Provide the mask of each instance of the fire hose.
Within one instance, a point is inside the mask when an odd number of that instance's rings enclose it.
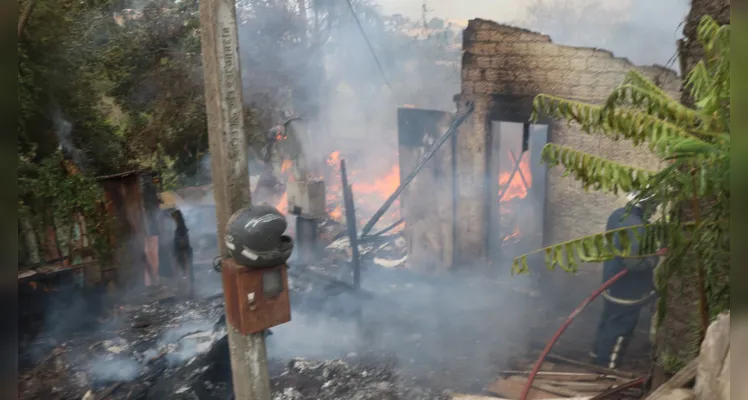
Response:
[[[604,292],[617,281],[626,275],[630,270],[624,269],[615,275],[603,284],[576,307],[547,343],[544,349],[536,361],[529,375],[520,397],[520,400],[527,400],[535,378],[539,371],[545,359],[553,347],[560,337],[570,325],[573,320],[578,316],[585,307]]]
[[[608,289],[620,279],[628,274],[629,269],[624,269],[605,282],[581,303],[572,312],[551,338],[542,352],[536,361],[520,396],[520,400],[527,400],[533,382],[543,363],[553,347],[560,337],[570,325],[573,320],[578,316],[585,307],[595,299],[602,294],[607,298],[613,297],[606,293]],[[641,299],[630,303],[637,305],[641,304],[652,299],[657,292],[653,292]],[[630,387],[645,383],[645,378],[640,378],[621,386]],[[662,248],[657,251],[656,255],[663,256],[668,252],[668,248]],[[602,399],[603,395],[612,394],[607,392],[599,396],[594,399]],[[656,270],[660,267],[661,263],[654,269]],[[614,298],[615,302],[620,299]],[[619,387],[620,391],[625,389]]]

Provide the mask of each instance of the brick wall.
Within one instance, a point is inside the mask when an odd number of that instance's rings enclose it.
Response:
[[[636,67],[626,59],[614,57],[612,53],[604,50],[556,45],[545,35],[476,18],[470,21],[464,33],[461,95],[457,96],[458,107],[471,100],[477,105],[472,124],[466,124],[459,133],[456,145],[458,188],[457,221],[461,224],[456,240],[459,261],[466,262],[477,255],[485,255],[485,244],[481,244],[480,237],[487,231],[487,220],[482,213],[486,199],[479,178],[487,173],[487,161],[478,155],[486,152],[487,139],[487,119],[499,119],[496,115],[507,115],[508,110],[517,110],[508,117],[519,122],[528,120],[531,100],[535,95],[542,93],[595,103],[604,100],[613,88],[620,84],[629,70],[636,68],[653,79],[675,97],[679,98],[680,78],[673,72],[661,67]],[[545,242],[550,244],[603,230],[608,216],[614,209],[625,204],[625,199],[599,193],[585,193],[576,181],[561,177],[562,169],[554,168],[548,172],[547,186]],[[645,148],[635,148],[626,142],[615,143],[605,137],[588,135],[560,121],[554,124],[550,134],[550,141],[633,165],[657,168],[657,159]]]

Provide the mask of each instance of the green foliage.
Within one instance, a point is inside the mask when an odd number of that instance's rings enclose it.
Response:
[[[99,260],[105,262],[110,260],[111,254],[109,243],[112,226],[112,220],[105,207],[106,201],[102,190],[94,178],[81,174],[68,174],[62,166],[63,160],[62,154],[58,152],[48,157],[42,163],[31,163],[27,157],[22,157],[18,175],[19,193],[18,209],[19,219],[29,222],[37,243],[43,248],[47,239],[46,228],[55,226],[59,244],[64,254],[71,254],[74,247],[74,233],[77,217],[82,217],[85,221],[85,225],[90,246]]]
[[[565,168],[564,176],[572,175],[576,179],[581,181],[585,190],[600,190],[616,194],[620,191],[626,193],[644,187],[652,178],[653,172],[636,167],[623,165],[597,156],[579,152],[574,149],[564,146],[553,145],[544,147],[541,158],[551,167],[560,165]]]
[[[36,153],[33,162],[39,162],[56,151],[61,144],[66,155],[93,176],[135,169],[155,169],[165,177],[172,176],[174,185],[194,184],[199,161],[208,148],[199,27],[198,2],[174,2],[170,0],[148,0],[131,10],[127,3],[98,0],[85,2],[38,0],[19,42],[19,104],[18,134],[22,153]],[[262,0],[241,0],[237,5],[247,134],[256,151],[263,147],[265,131],[291,115],[303,115],[311,121],[329,96],[325,91],[336,90],[340,79],[355,86],[359,98],[389,95],[381,81],[372,79],[378,72],[345,3],[323,0],[308,2],[307,21],[301,19],[297,4]],[[407,33],[414,25],[408,20],[398,29],[388,29],[387,21],[369,0],[353,0],[353,6],[393,81],[398,80],[405,84],[397,86],[399,103],[416,103],[407,97],[415,89],[406,85],[419,84],[418,91],[439,89],[423,97],[443,98],[441,88],[423,84],[413,77],[412,62],[459,77],[459,48],[447,53],[436,37],[419,47]],[[339,71],[326,72],[325,56],[333,58],[328,64],[345,66]],[[440,66],[438,57],[445,54],[456,62],[447,67]],[[361,54],[351,57],[350,49],[360,49]]]
[[[131,164],[137,168],[158,170],[164,177],[170,174],[175,177],[194,173],[194,166],[202,154],[207,151],[206,115],[205,111],[197,2],[177,3],[155,0],[145,4],[138,18],[125,18],[128,14],[123,12],[121,26],[117,26],[109,34],[106,50],[102,55],[111,84],[107,93],[114,99],[117,109],[127,116],[123,132],[126,142],[125,152]]]
[[[105,32],[115,23],[101,14],[100,10],[109,6],[107,0],[86,2],[38,0],[19,40],[19,108],[18,133],[21,150],[26,153],[32,151],[36,152],[36,161],[54,153],[61,144],[67,153],[73,148],[77,148],[76,163],[102,173],[116,171],[122,163],[121,142],[114,134],[114,127],[101,117],[99,110],[100,96],[99,82],[105,77],[97,59],[104,43]]]
[[[624,165],[563,146],[549,143],[543,151],[543,160],[551,166],[563,166],[566,174],[582,182],[583,188],[608,192],[638,192],[638,199],[654,198],[660,208],[659,214],[647,227],[642,251],[634,255],[626,244],[627,236],[621,232],[612,231],[559,244],[536,251],[545,253],[546,265],[551,269],[559,267],[567,271],[575,271],[580,263],[605,260],[615,257],[639,257],[652,254],[659,246],[670,249],[666,260],[656,272],[656,285],[663,299],[667,298],[667,284],[674,275],[697,277],[704,287],[704,300],[700,306],[712,317],[729,307],[730,127],[729,123],[730,95],[730,64],[729,25],[719,26],[709,17],[705,17],[699,27],[699,39],[705,48],[705,56],[688,76],[686,86],[695,100],[695,108],[687,107],[671,97],[636,71],[631,71],[622,85],[615,89],[603,105],[593,105],[540,94],[534,101],[534,119],[542,115],[577,123],[585,133],[604,135],[615,140],[629,140],[637,146],[645,145],[663,160],[666,166],[657,172]],[[528,271],[527,254],[514,259],[513,271],[519,273]],[[624,250],[616,251],[611,245],[615,236],[624,242]],[[661,303],[658,317],[663,319],[665,306]]]
[[[682,358],[672,354],[668,353],[664,353],[658,361],[665,371],[672,374],[676,373],[686,365],[682,360]]]
[[[568,272],[576,272],[581,264],[599,262],[616,257],[637,257],[645,255],[652,255],[657,251],[659,243],[665,239],[669,233],[669,226],[665,224],[649,224],[638,226],[628,227],[604,232],[579,238],[539,250],[544,253],[546,266],[551,269],[560,268]],[[514,260],[514,270],[521,273],[529,270],[526,254]],[[634,240],[639,241],[639,254],[632,254],[632,244]],[[635,230],[642,227],[645,232],[641,234]],[[619,250],[613,243],[617,242],[623,248]]]

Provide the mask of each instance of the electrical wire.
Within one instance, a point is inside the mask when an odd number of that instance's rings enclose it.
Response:
[[[363,37],[375,61],[381,75],[384,81],[388,88],[392,89],[392,88],[385,74],[382,66],[371,43],[370,42],[356,13],[350,0],[345,0]]]
[[[527,400],[534,380],[540,369],[545,359],[553,347],[560,337],[570,325],[573,320],[579,315],[584,308],[617,281],[628,273],[629,270],[625,269],[615,275],[603,284],[588,297],[578,306],[571,313],[549,341],[541,354],[536,361],[524,387],[519,400]]]

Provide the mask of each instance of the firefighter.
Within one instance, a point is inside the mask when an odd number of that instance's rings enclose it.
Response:
[[[613,284],[603,295],[603,311],[598,326],[595,340],[591,354],[597,365],[616,370],[621,364],[622,359],[633,336],[642,308],[652,303],[656,296],[653,278],[655,268],[659,261],[662,250],[656,255],[645,257],[619,257],[603,262],[603,283],[624,269],[629,269],[628,273]],[[649,211],[654,209],[655,205],[651,199],[635,201],[636,194],[629,194],[629,202],[636,201],[627,213],[626,207],[615,210],[608,219],[606,230],[611,230],[646,224],[645,210]],[[628,232],[633,254],[638,254],[639,248],[636,236],[642,237],[645,232],[643,227],[634,228]],[[616,240],[615,246],[621,250],[621,244]],[[635,229],[638,231],[638,235],[633,234]]]
[[[301,146],[298,136],[292,128],[291,122],[301,119],[300,116],[288,119],[282,123],[275,126],[266,132],[266,143],[261,152],[261,158],[264,165],[255,189],[253,196],[260,199],[264,199],[273,198],[281,195],[285,190],[282,186],[285,185],[278,178],[282,162],[287,158],[295,161],[294,164],[300,163],[296,161],[301,155]],[[296,169],[294,165],[294,175],[302,175],[296,173]],[[305,172],[303,177],[296,179],[300,180],[306,177]]]

